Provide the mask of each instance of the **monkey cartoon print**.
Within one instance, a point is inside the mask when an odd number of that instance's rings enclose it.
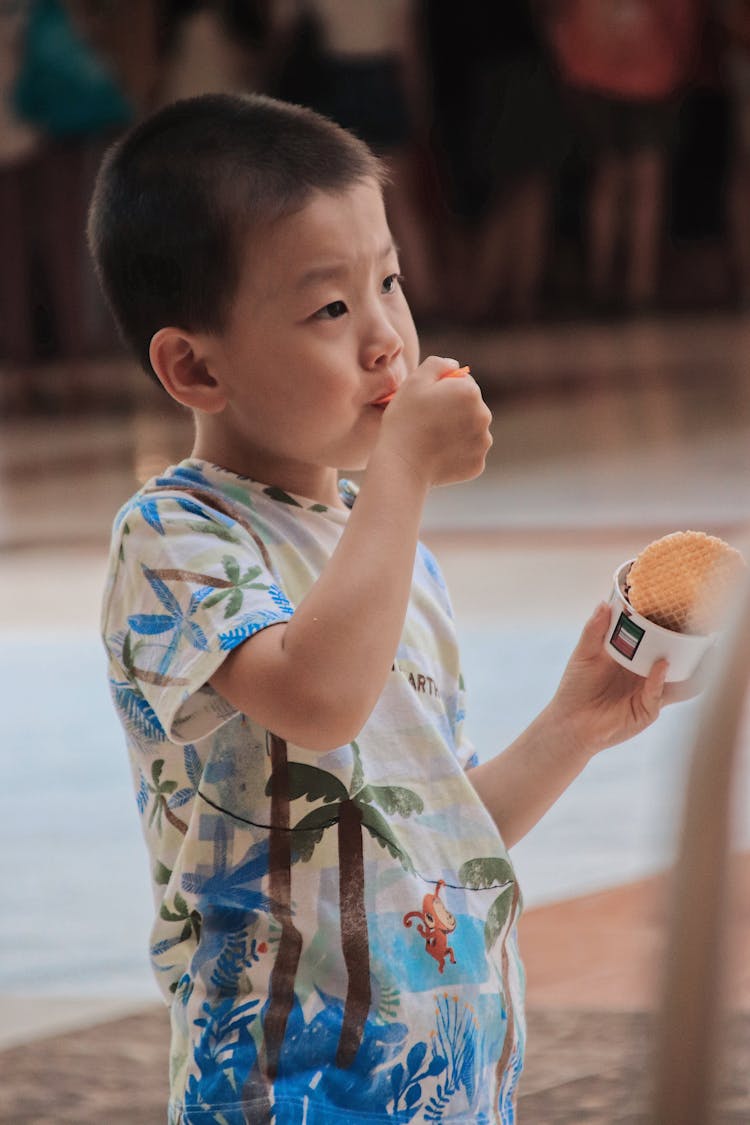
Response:
[[[425,949],[438,963],[439,972],[444,973],[445,960],[448,956],[452,964],[457,963],[452,947],[448,945],[448,935],[456,929],[456,919],[448,910],[440,897],[440,891],[445,885],[442,879],[436,885],[435,891],[424,896],[422,910],[411,911],[404,915],[403,922],[407,929],[411,927],[413,918],[420,918],[416,931],[425,939]]]

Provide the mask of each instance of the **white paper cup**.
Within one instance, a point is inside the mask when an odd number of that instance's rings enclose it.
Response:
[[[628,560],[616,569],[610,602],[613,612],[605,643],[606,651],[617,663],[641,676],[647,676],[655,660],[666,658],[669,662],[666,682],[678,682],[689,678],[696,670],[706,652],[715,644],[717,634],[699,635],[678,633],[658,625],[636,612],[627,600],[625,593],[625,580],[633,560]]]

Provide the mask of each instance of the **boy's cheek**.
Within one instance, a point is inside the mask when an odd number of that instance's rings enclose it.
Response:
[[[403,354],[407,371],[411,372],[416,369],[420,362],[420,346],[417,331],[413,321],[410,320],[410,324],[406,327],[402,333],[402,337],[404,345]]]

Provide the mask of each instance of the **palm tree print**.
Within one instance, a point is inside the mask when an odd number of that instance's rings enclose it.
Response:
[[[153,803],[149,821],[149,828],[155,824],[159,835],[163,832],[162,814],[172,826],[184,836],[187,832],[187,824],[178,817],[172,810],[173,806],[185,803],[193,797],[195,791],[191,788],[177,792],[177,782],[173,780],[161,781],[164,764],[164,759],[157,759],[152,763],[151,782],[146,781],[146,788],[153,798]]]
[[[186,941],[193,937],[197,946],[200,939],[201,931],[201,916],[199,911],[195,909],[191,910],[183,896],[177,892],[174,896],[172,909],[163,902],[160,908],[160,916],[163,920],[175,923],[183,922],[182,929],[178,937],[171,939],[169,945],[175,945]],[[168,943],[161,943],[158,947],[154,947],[157,953],[163,953]]]
[[[306,815],[295,825],[291,860],[309,861],[327,828],[337,825],[339,863],[339,898],[342,951],[347,971],[348,981],[343,1020],[336,1059],[338,1067],[347,1068],[352,1064],[361,1043],[363,1031],[371,1004],[371,991],[368,932],[364,888],[363,828],[409,871],[413,869],[410,859],[401,849],[387,822],[376,805],[389,814],[397,813],[406,817],[423,810],[423,801],[414,791],[399,786],[374,786],[365,784],[358,746],[353,742],[354,767],[349,791],[336,776],[317,767],[301,763],[291,763],[288,767],[290,801],[304,797],[310,802],[322,798],[323,804]]]
[[[187,609],[183,609],[179,602],[159,573],[143,565],[143,573],[160,603],[166,612],[153,614],[136,614],[128,617],[128,623],[135,633],[148,636],[158,636],[168,633],[173,634],[165,649],[157,669],[157,674],[163,676],[167,673],[173,658],[183,637],[196,649],[207,651],[209,647],[208,640],[199,625],[191,619],[205,595],[205,588],[191,594]]]
[[[207,596],[203,603],[207,609],[226,599],[226,604],[224,614],[225,619],[235,615],[242,608],[244,591],[248,589],[257,590],[267,590],[267,584],[254,581],[262,571],[259,566],[251,567],[242,574],[237,560],[229,555],[224,555],[222,562],[227,580],[226,584],[222,583],[222,588]]]
[[[475,889],[498,887],[501,892],[490,907],[485,924],[485,947],[488,952],[504,929],[509,933],[514,922],[520,896],[518,883],[511,865],[507,860],[495,856],[469,860],[460,867],[459,875],[462,882]],[[507,941],[503,941],[501,953],[501,969],[507,1021],[502,1051],[496,1067],[496,1089],[498,1095],[495,1106],[496,1122],[502,1122],[500,1100],[505,1072],[514,1046],[515,1026],[509,976],[509,957],[507,949]],[[510,887],[513,891],[509,897],[506,893]]]

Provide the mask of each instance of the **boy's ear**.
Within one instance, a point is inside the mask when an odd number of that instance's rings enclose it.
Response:
[[[219,413],[226,404],[226,397],[217,380],[209,371],[205,351],[201,345],[201,337],[174,327],[159,329],[150,342],[150,361],[155,373],[169,395],[182,405],[208,413]]]

